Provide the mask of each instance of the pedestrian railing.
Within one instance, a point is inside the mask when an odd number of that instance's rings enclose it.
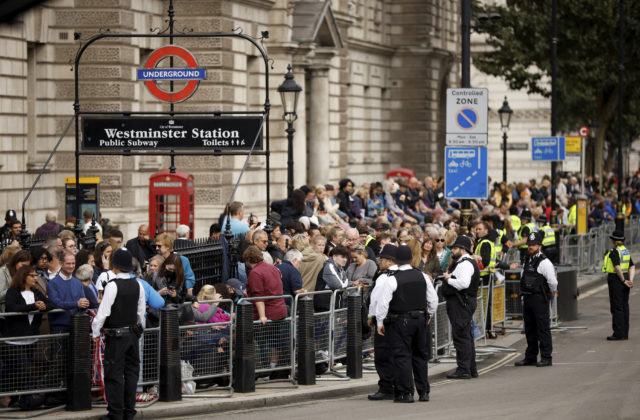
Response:
[[[290,316],[280,320],[269,320],[264,324],[259,320],[253,322],[253,329],[255,348],[255,373],[260,374],[267,374],[273,381],[280,381],[282,380],[291,381],[294,386],[298,386],[295,379],[295,357],[293,356],[295,323],[295,307],[293,309]],[[281,295],[277,296],[243,298],[240,302],[248,302],[254,304],[259,301],[262,302],[269,300],[286,299],[294,302],[294,298],[290,295]],[[274,372],[282,372],[278,374]]]
[[[506,284],[504,280],[499,282],[495,276],[492,276],[491,287],[491,299],[490,324],[492,328],[499,326],[504,328],[506,324]]]
[[[233,372],[233,344],[234,326],[232,318],[225,322],[209,322],[201,324],[180,326],[180,345],[181,363],[188,363],[192,369],[190,380],[195,381],[197,385],[196,390],[197,394],[191,393],[183,394],[183,397],[229,397],[234,393],[231,385]],[[218,301],[206,301],[201,303],[221,305],[226,304],[230,308],[233,315],[233,300],[220,300]],[[224,391],[223,393],[202,395],[203,391]]]
[[[489,290],[489,285],[485,286],[481,286],[478,288],[477,303],[476,308],[473,314],[472,319],[472,332],[474,341],[486,340],[486,332],[485,327],[486,323],[485,318],[486,320],[484,301],[485,301],[484,297],[488,296]]]
[[[452,344],[452,340],[451,325],[447,314],[446,303],[445,299],[439,299],[436,312],[433,317],[431,322],[433,338],[432,356],[431,361],[438,361],[438,356],[450,354],[450,347]],[[437,296],[440,296],[440,292],[441,284],[437,284],[435,288]]]

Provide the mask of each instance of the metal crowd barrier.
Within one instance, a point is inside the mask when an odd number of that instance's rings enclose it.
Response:
[[[350,378],[335,370],[337,360],[346,358],[347,354],[347,314],[346,299],[350,294],[359,292],[360,287],[349,287],[347,288],[334,290],[331,299],[331,334],[329,347],[331,350],[329,354],[329,372],[338,377],[345,380],[349,380]],[[341,303],[336,307],[339,297]]]
[[[450,347],[453,343],[452,338],[451,324],[450,324],[446,308],[446,301],[443,299],[439,300],[436,312],[431,321],[433,338],[432,356],[431,361],[438,361],[438,352],[442,350],[445,356],[450,354]],[[437,296],[439,296],[439,290],[442,284],[437,284],[435,288]]]
[[[291,381],[296,387],[295,370],[294,342],[295,320],[295,315],[283,319],[274,321],[270,320],[264,325],[258,320],[253,323],[255,349],[255,371],[258,374],[269,373],[280,371],[288,371],[289,378],[287,382]],[[243,298],[238,303],[245,301],[255,304],[256,301],[261,301],[279,299],[288,299],[293,301],[292,295],[279,295],[274,296]]]
[[[495,276],[492,276],[491,287],[491,294],[492,298],[491,303],[491,320],[490,324],[492,328],[499,325],[504,329],[506,322],[506,289],[505,280],[497,284]]]
[[[0,397],[21,396],[31,395],[34,400],[40,398],[44,401],[45,394],[61,392],[67,392],[67,371],[69,364],[69,332],[50,334],[42,334],[34,336],[10,337],[0,337]],[[18,312],[4,313],[0,314],[0,321],[7,322],[16,317],[28,315],[43,314],[43,312],[36,311],[28,313]],[[15,418],[15,408],[0,410],[0,417]],[[37,411],[36,415],[45,414],[63,408],[59,406]],[[61,308],[45,312],[48,314],[52,313],[67,312]]]
[[[486,333],[485,326],[486,324],[485,319],[484,296],[488,296],[489,286],[480,286],[478,289],[477,301],[477,305],[472,318],[472,329],[474,341],[483,340],[486,342]]]
[[[227,392],[223,394],[211,394],[203,395],[183,393],[183,397],[231,397],[233,393],[232,381],[233,375],[233,347],[234,327],[233,319],[234,307],[234,302],[230,299],[215,301],[204,301],[199,303],[214,304],[228,303],[231,309],[230,320],[225,322],[208,323],[180,326],[180,340],[181,360],[190,364],[193,369],[191,378],[181,378],[185,380],[191,380],[208,385],[201,389],[196,388],[196,392],[222,390]]]
[[[332,348],[331,345],[331,335],[332,316],[333,310],[322,312],[314,313],[314,330],[315,352],[315,358],[316,364],[325,363],[329,363],[331,359]],[[294,300],[294,304],[291,312],[292,316],[297,313],[299,299],[306,297],[312,297],[316,295],[330,295],[330,308],[334,308],[334,293],[330,290],[307,292],[296,295]],[[297,322],[294,322],[294,332],[292,336],[295,341],[297,335]],[[292,347],[292,354],[295,354],[295,343]]]

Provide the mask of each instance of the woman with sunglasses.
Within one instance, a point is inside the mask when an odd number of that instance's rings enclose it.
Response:
[[[451,250],[445,246],[445,236],[440,232],[439,236],[435,240],[435,248],[437,257],[439,261],[442,272],[446,271],[449,264],[450,259],[451,255]]]

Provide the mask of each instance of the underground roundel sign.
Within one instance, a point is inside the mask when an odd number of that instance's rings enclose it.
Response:
[[[143,80],[147,88],[152,95],[161,101],[173,103],[181,102],[189,98],[196,90],[200,81],[206,79],[206,69],[202,68],[198,68],[198,64],[194,55],[184,48],[174,45],[168,45],[153,51],[142,68],[137,70],[137,80]],[[171,91],[167,91],[163,89],[158,85],[158,81],[186,81],[186,84],[178,90]],[[181,67],[161,68],[157,67],[161,61],[174,56],[174,63],[182,61],[186,64],[186,67]]]

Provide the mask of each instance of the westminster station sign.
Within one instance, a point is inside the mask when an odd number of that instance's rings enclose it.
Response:
[[[263,117],[235,117],[82,117],[82,149],[87,150],[201,150],[205,149],[216,150],[250,150],[257,136],[256,144],[254,150],[261,150],[263,146],[263,139],[261,127]]]

